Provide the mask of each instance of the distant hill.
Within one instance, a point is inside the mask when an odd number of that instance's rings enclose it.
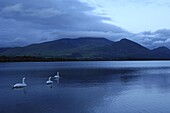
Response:
[[[56,58],[73,59],[77,59],[81,60],[85,59],[94,60],[98,59],[101,60],[124,60],[147,59],[170,59],[170,51],[169,49],[165,47],[161,47],[151,50],[137,43],[127,39],[121,39],[120,41],[114,42],[104,38],[99,38],[85,37],[83,38],[77,38],[75,39],[65,38],[53,41],[38,44],[34,44],[23,47],[18,47],[3,49],[0,48],[0,56],[14,57],[19,56],[43,57],[46,58]]]
[[[162,46],[163,47],[159,47],[155,49],[154,48],[151,52],[152,56],[152,58],[155,58],[160,59],[158,58],[165,59],[169,59],[170,57],[170,49],[167,48]]]
[[[148,53],[150,50],[144,47],[137,43],[127,39],[123,39],[117,42],[114,42],[113,44],[106,46],[100,48],[99,50],[101,51],[101,55],[106,55],[104,56],[103,57],[103,58],[114,59],[129,59],[138,58],[142,56],[144,54],[148,54]]]
[[[6,47],[8,48],[0,48],[0,53],[1,53],[8,50],[8,49],[12,49],[10,48]]]

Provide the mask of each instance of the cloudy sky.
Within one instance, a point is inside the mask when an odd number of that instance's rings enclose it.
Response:
[[[86,36],[95,37],[105,37],[111,40],[115,41],[119,40],[123,38],[127,38],[137,42],[149,48],[154,48],[160,46],[166,46],[170,48],[170,14],[169,16],[170,8],[170,1],[168,0],[108,0],[0,0],[0,47],[17,46],[22,46],[34,43],[37,43],[54,40],[62,38],[67,38],[88,37]]]

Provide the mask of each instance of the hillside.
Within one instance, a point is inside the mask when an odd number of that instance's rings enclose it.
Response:
[[[65,38],[53,41],[41,43],[39,44],[34,44],[23,47],[17,47],[5,49],[0,49],[0,55],[9,57],[24,56],[38,57],[47,58],[55,58],[74,59],[78,59],[80,60],[87,59],[96,60],[94,59],[107,60],[112,60],[137,59],[170,59],[170,51],[169,49],[165,47],[161,47],[151,50],[137,43],[127,39],[121,39],[120,41],[114,42],[104,38],[99,38],[86,37],[82,38],[77,38],[75,39]]]

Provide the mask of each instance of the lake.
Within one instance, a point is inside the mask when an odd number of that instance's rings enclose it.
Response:
[[[170,111],[170,61],[104,61],[92,62],[32,62],[0,63],[0,113],[169,113]],[[26,81],[27,87],[23,89],[11,89],[15,83],[22,82],[22,77],[26,77]],[[52,77],[53,84],[52,86],[47,86],[46,82],[50,76],[53,77],[59,70],[60,74],[60,79],[55,81]]]

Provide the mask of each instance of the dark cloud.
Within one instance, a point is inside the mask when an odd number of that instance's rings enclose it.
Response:
[[[102,22],[105,20],[111,20],[107,17],[99,16],[93,12],[94,8],[78,0],[31,0],[27,1],[19,0],[7,0],[9,1],[0,0],[0,40],[1,46],[22,46],[27,44],[40,42],[52,40],[65,37],[69,37],[90,36],[94,36],[113,37],[125,35],[128,32],[117,26],[109,24]]]
[[[139,42],[145,46],[151,48],[156,48],[161,46],[165,46],[169,48],[170,48],[170,30],[168,29],[159,29],[159,30],[152,32],[151,31],[139,33],[137,35],[136,33],[134,37],[136,37],[133,39]]]
[[[28,1],[22,0],[0,0],[0,47],[11,46],[22,46],[34,43],[49,41],[61,38],[68,38],[68,37],[72,38],[89,36],[94,37],[105,37],[112,40],[118,40],[122,38],[128,38],[150,48],[154,48],[163,45],[169,47],[170,43],[170,30],[166,29],[163,29],[152,32],[149,31],[136,34],[128,32],[120,27],[110,24],[103,22],[111,20],[108,17],[95,14],[94,12],[95,8],[87,4],[78,0],[26,0]]]

